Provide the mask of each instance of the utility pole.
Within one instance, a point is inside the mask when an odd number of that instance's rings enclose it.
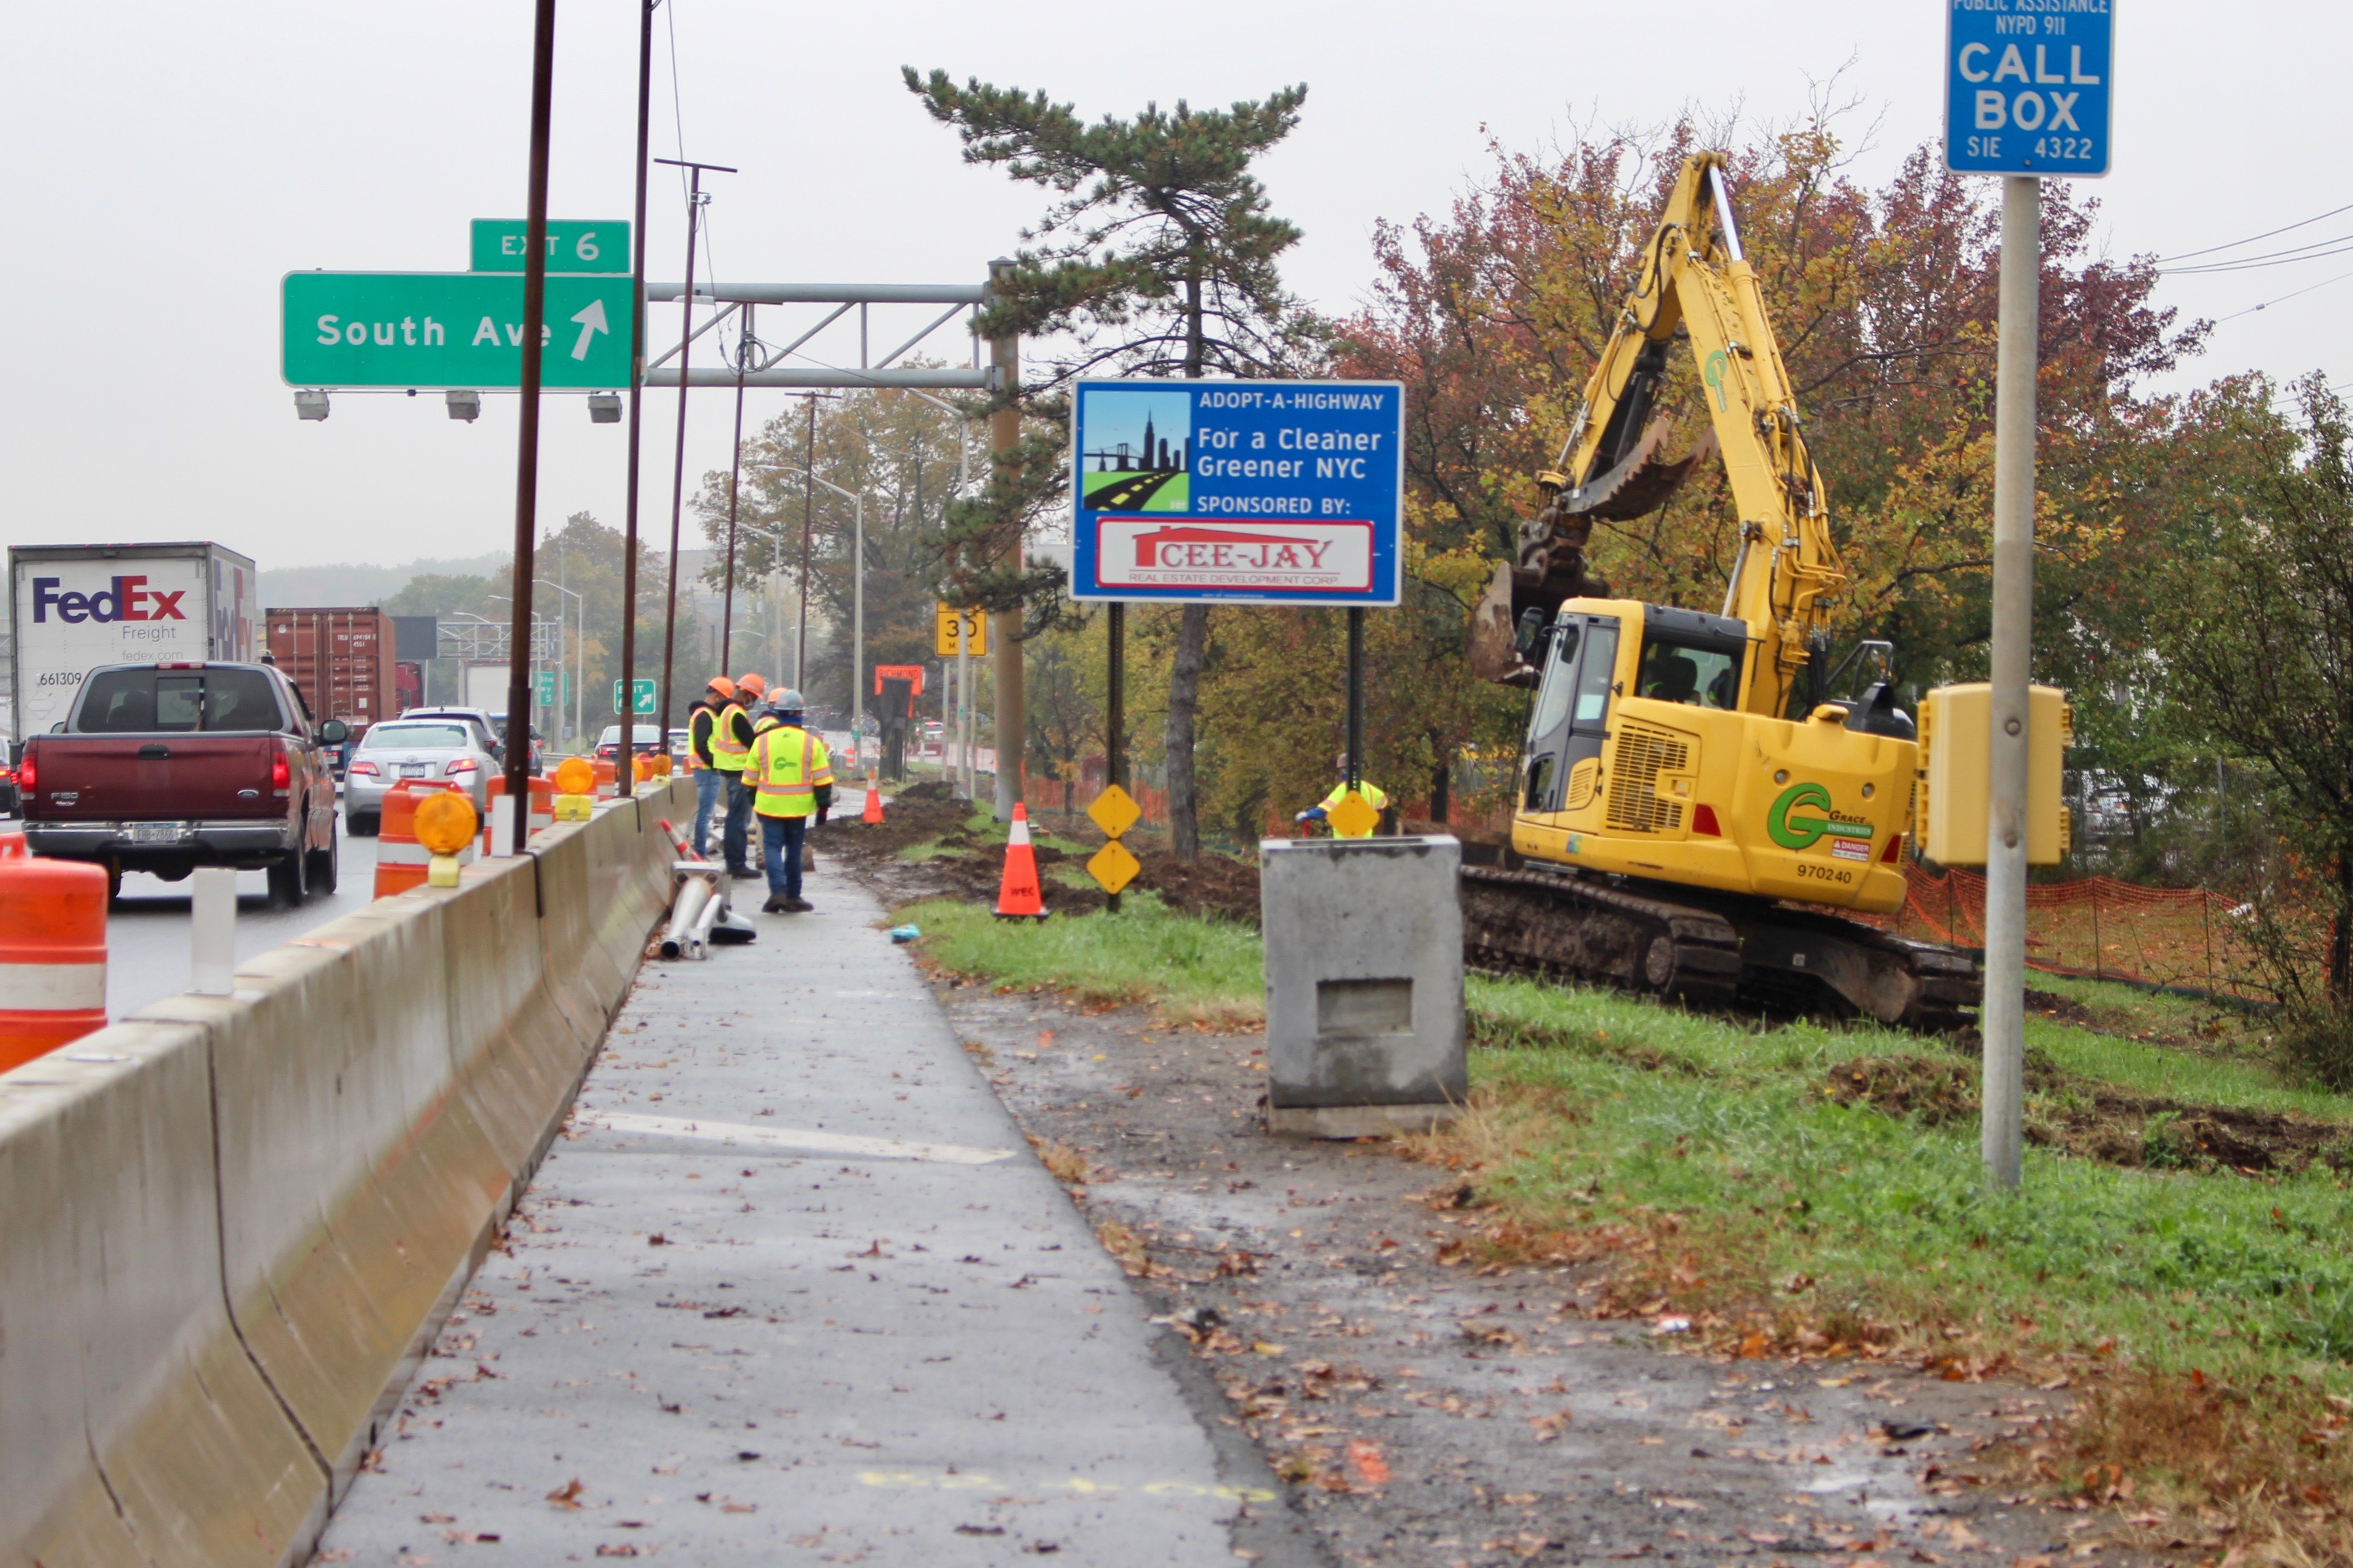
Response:
[[[1983,1037],[1981,1149],[1988,1179],[1998,1189],[2016,1189],[2021,1178],[2029,732],[2035,492],[2035,408],[2039,321],[2039,175],[2005,175],[1999,291],[1989,801],[1984,981],[1980,1022]]]
[[[1018,604],[997,616],[995,741],[997,752],[995,820],[1009,822],[1014,806],[1023,801],[1023,763],[1026,713],[1021,633],[1024,608]],[[993,387],[999,403],[990,418],[992,460],[1009,457],[1018,442],[1019,431],[1018,341],[1006,333],[990,340]],[[1021,519],[1011,518],[1006,564],[1018,576],[1024,568]],[[992,281],[1014,267],[1012,258],[997,258],[990,263]]]
[[[694,293],[696,241],[701,209],[706,200],[699,185],[703,171],[734,173],[732,167],[682,160],[660,159],[654,162],[691,170],[685,279],[681,295],[681,335],[680,352],[679,411],[669,559],[662,684],[658,699],[658,727],[667,746],[674,667],[679,552],[689,386]]]
[[[805,502],[797,608],[798,621],[794,666],[794,686],[806,693],[805,666],[807,623],[808,574],[811,563],[811,537],[813,529],[815,396],[807,399],[807,433],[805,453]]]
[[[508,721],[502,767],[512,826],[511,854],[522,856],[531,830],[529,782],[531,752],[529,641],[533,626],[532,603],[543,352],[542,336],[545,302],[547,199],[555,0],[537,0],[534,26],[522,352],[512,639],[526,657],[509,660]]]
[[[636,651],[642,402],[646,364],[645,314],[651,41],[653,12],[659,0],[639,0],[640,29],[638,61],[631,306],[631,373],[628,433],[622,608],[619,719],[624,726],[634,726],[634,665]],[[634,782],[624,784],[621,769],[615,770],[616,798],[633,794]],[[661,745],[666,754],[668,745],[665,712]]]
[[[737,529],[745,374],[756,342],[752,335],[754,306],[743,305],[737,349],[737,373],[735,389],[723,608],[722,650],[720,661],[723,669],[733,669],[732,641],[733,589],[737,544]]]

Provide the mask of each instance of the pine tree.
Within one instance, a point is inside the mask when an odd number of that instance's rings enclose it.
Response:
[[[943,70],[923,78],[908,67],[904,80],[936,120],[956,128],[967,163],[1002,165],[1008,175],[1060,194],[1033,227],[977,326],[983,337],[1012,333],[1054,351],[1017,394],[1034,414],[1066,421],[1068,383],[1083,374],[1256,376],[1295,372],[1321,355],[1321,325],[1282,289],[1277,259],[1302,237],[1298,227],[1272,215],[1252,163],[1296,126],[1304,84],[1218,111],[1147,105],[1135,118],[1083,123],[1071,105],[972,80],[959,89]],[[1198,853],[1198,803],[1193,755],[1199,679],[1208,649],[1208,605],[1183,608],[1167,708],[1166,751],[1172,847],[1183,858]],[[1018,457],[1001,467],[972,527],[997,531],[999,545],[1035,510],[1060,497],[1070,481],[1064,465]],[[1017,579],[985,585],[998,597],[1030,593],[1036,584]]]

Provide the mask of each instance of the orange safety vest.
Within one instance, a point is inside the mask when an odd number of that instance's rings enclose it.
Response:
[[[829,753],[820,740],[804,729],[781,724],[758,733],[751,748],[746,777],[755,786],[755,813],[769,817],[803,817],[815,814],[817,786],[832,786]]]
[[[711,742],[714,767],[722,772],[741,773],[746,769],[751,748],[734,737],[733,720],[745,716],[745,710],[738,704],[732,702],[719,713]]]

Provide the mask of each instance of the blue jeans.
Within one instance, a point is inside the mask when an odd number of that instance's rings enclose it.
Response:
[[[762,816],[765,872],[772,898],[798,899],[801,891],[803,844],[809,816]]]
[[[720,802],[723,777],[717,770],[706,767],[695,773],[697,799],[691,843],[697,853],[707,857],[710,853],[709,830],[711,819]]]
[[[743,773],[727,773],[728,798],[723,841],[725,865],[731,869],[747,868],[749,851],[748,838],[756,792],[744,784]]]

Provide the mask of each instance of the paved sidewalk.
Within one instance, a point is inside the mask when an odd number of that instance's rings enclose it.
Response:
[[[761,939],[701,963],[649,964],[513,1225],[511,1251],[491,1255],[404,1404],[401,1428],[329,1525],[322,1560],[363,1564],[562,1562],[655,1554],[691,1563],[1000,1564],[1038,1552],[1074,1565],[1313,1562],[1254,1450],[1198,1420],[1155,1348],[1144,1310],[980,1078],[906,955],[874,927],[882,911],[846,877],[820,868],[807,889],[817,914],[755,918]]]

